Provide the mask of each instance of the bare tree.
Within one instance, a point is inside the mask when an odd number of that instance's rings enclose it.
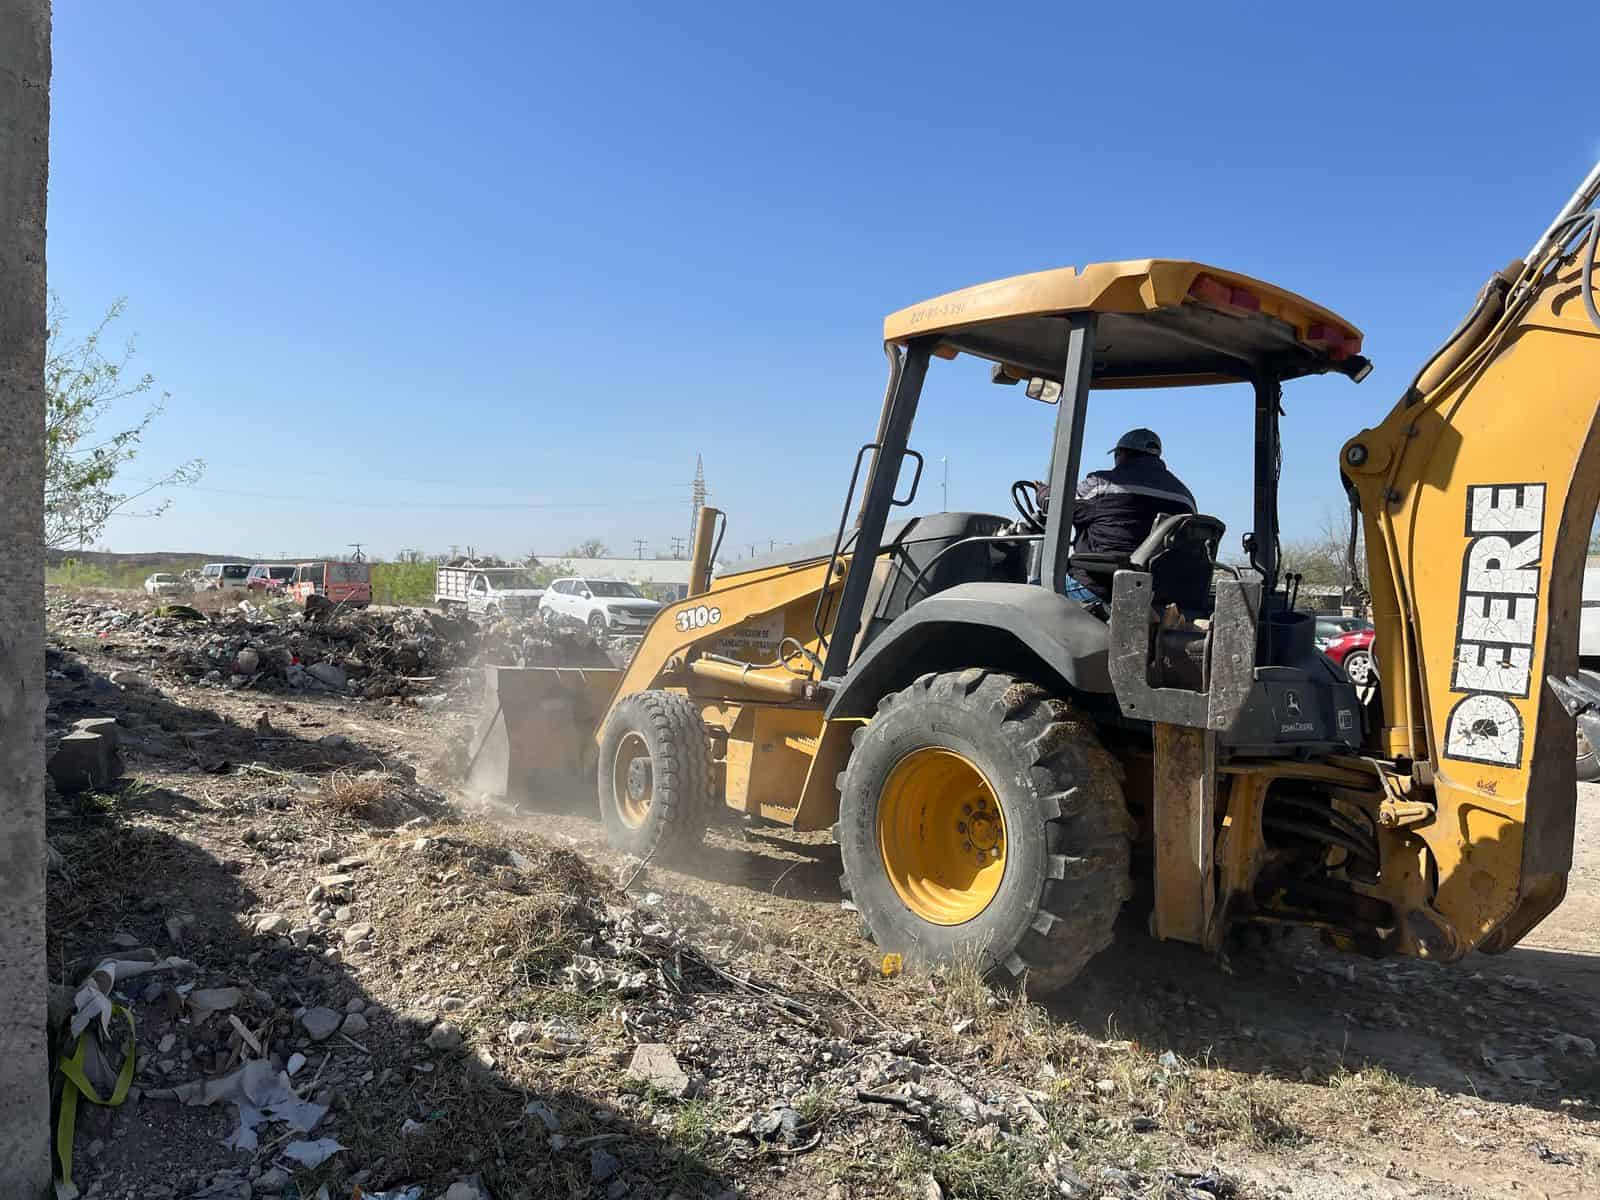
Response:
[[[1350,529],[1347,515],[1330,506],[1324,508],[1314,534],[1284,543],[1282,554],[1283,572],[1302,575],[1307,585],[1340,588],[1348,601],[1366,590],[1365,556],[1358,525],[1353,565],[1350,560]]]
[[[45,948],[45,852],[43,787],[44,687],[44,531],[46,300],[45,271],[51,20],[49,0],[0,0],[0,495],[4,516],[0,521],[0,863],[0,1172],[7,1196],[42,1197],[50,1183],[47,979]]]

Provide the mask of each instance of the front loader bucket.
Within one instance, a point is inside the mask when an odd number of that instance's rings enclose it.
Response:
[[[505,796],[514,803],[547,802],[578,789],[593,792],[594,732],[622,675],[619,668],[541,667],[522,668],[490,666],[486,668],[484,718],[472,741],[468,785]]]

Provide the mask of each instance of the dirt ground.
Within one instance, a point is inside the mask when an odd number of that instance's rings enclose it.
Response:
[[[838,851],[825,839],[731,821],[712,830],[703,855],[672,870],[610,854],[584,799],[532,813],[461,795],[451,780],[473,712],[473,681],[463,672],[432,705],[242,691],[151,675],[148,686],[112,686],[111,670],[144,663],[135,652],[57,645],[51,727],[91,714],[119,717],[128,779],[109,794],[51,799],[51,952],[58,983],[129,942],[192,960],[195,987],[238,986],[246,997],[233,1013],[274,1065],[304,1055],[295,1086],[330,1110],[308,1139],[334,1136],[343,1149],[314,1170],[281,1157],[298,1135],[264,1131],[257,1152],[227,1149],[234,1110],[159,1098],[175,1083],[219,1075],[254,1055],[224,1014],[196,1011],[177,978],[127,984],[141,1049],[135,1100],[79,1112],[75,1180],[89,1195],[127,1197],[352,1194],[483,1196],[907,1196],[1584,1197],[1600,1194],[1600,788],[1581,788],[1576,856],[1566,904],[1513,952],[1448,966],[1342,957],[1303,937],[1235,950],[1225,961],[1147,938],[1132,912],[1119,939],[1066,994],[1040,1006],[953,975],[884,977],[855,916],[840,905]],[[669,1046],[697,1083],[685,1098],[628,1075],[634,1046],[653,1039]],[[363,1018],[323,1041],[309,1038],[303,1015],[319,1006]]]

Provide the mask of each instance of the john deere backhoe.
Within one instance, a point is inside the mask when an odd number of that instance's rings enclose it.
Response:
[[[1490,278],[1461,329],[1434,355],[1386,417],[1342,446],[1338,468],[1365,541],[1380,688],[1363,695],[1313,644],[1313,619],[1295,610],[1280,564],[1277,506],[1280,402],[1284,383],[1312,374],[1367,375],[1360,331],[1339,316],[1284,289],[1196,262],[1145,260],[1049,270],[963,289],[889,315],[883,331],[890,378],[876,434],[860,449],[836,535],[709,579],[715,513],[707,509],[695,542],[693,595],[662,610],[625,670],[503,669],[490,673],[493,719],[482,737],[505,739],[509,790],[534,793],[575,772],[594,788],[610,840],[641,856],[699,841],[713,804],[804,830],[834,829],[849,894],[881,947],[932,962],[971,952],[1043,988],[1062,984],[1111,939],[1114,919],[1137,879],[1153,884],[1152,933],[1216,949],[1239,922],[1315,926],[1343,947],[1445,960],[1509,949],[1563,898],[1575,815],[1574,720],[1595,724],[1600,685],[1576,672],[1580,580],[1600,486],[1600,324],[1594,270],[1600,242],[1599,165],[1526,257]],[[1131,554],[1073,557],[1071,503],[1080,469],[1086,404],[1096,391],[1240,383],[1252,418],[1255,499],[1245,567],[1219,562],[1223,522],[1195,513],[1161,518]],[[1014,486],[1015,513],[944,513],[892,521],[915,498],[923,459],[907,444],[927,371],[962,354],[990,361],[994,379],[1058,406],[1046,478]],[[1069,564],[1102,582],[1110,602],[1091,607],[1065,594]]]

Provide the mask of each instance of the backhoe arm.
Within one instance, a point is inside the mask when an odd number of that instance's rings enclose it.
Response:
[[[1600,213],[1591,208],[1600,185],[1599,165],[1530,254],[1490,280],[1468,320],[1426,367],[1383,422],[1343,446],[1341,469],[1358,498],[1366,543],[1382,698],[1382,720],[1368,747],[1409,774],[1413,797],[1433,799],[1433,820],[1387,833],[1389,861],[1412,864],[1416,892],[1429,902],[1409,909],[1400,937],[1423,956],[1454,958],[1471,949],[1506,950],[1561,901],[1571,858],[1575,810],[1574,726],[1557,688],[1577,667],[1581,581],[1600,488],[1600,315],[1595,276]]]

